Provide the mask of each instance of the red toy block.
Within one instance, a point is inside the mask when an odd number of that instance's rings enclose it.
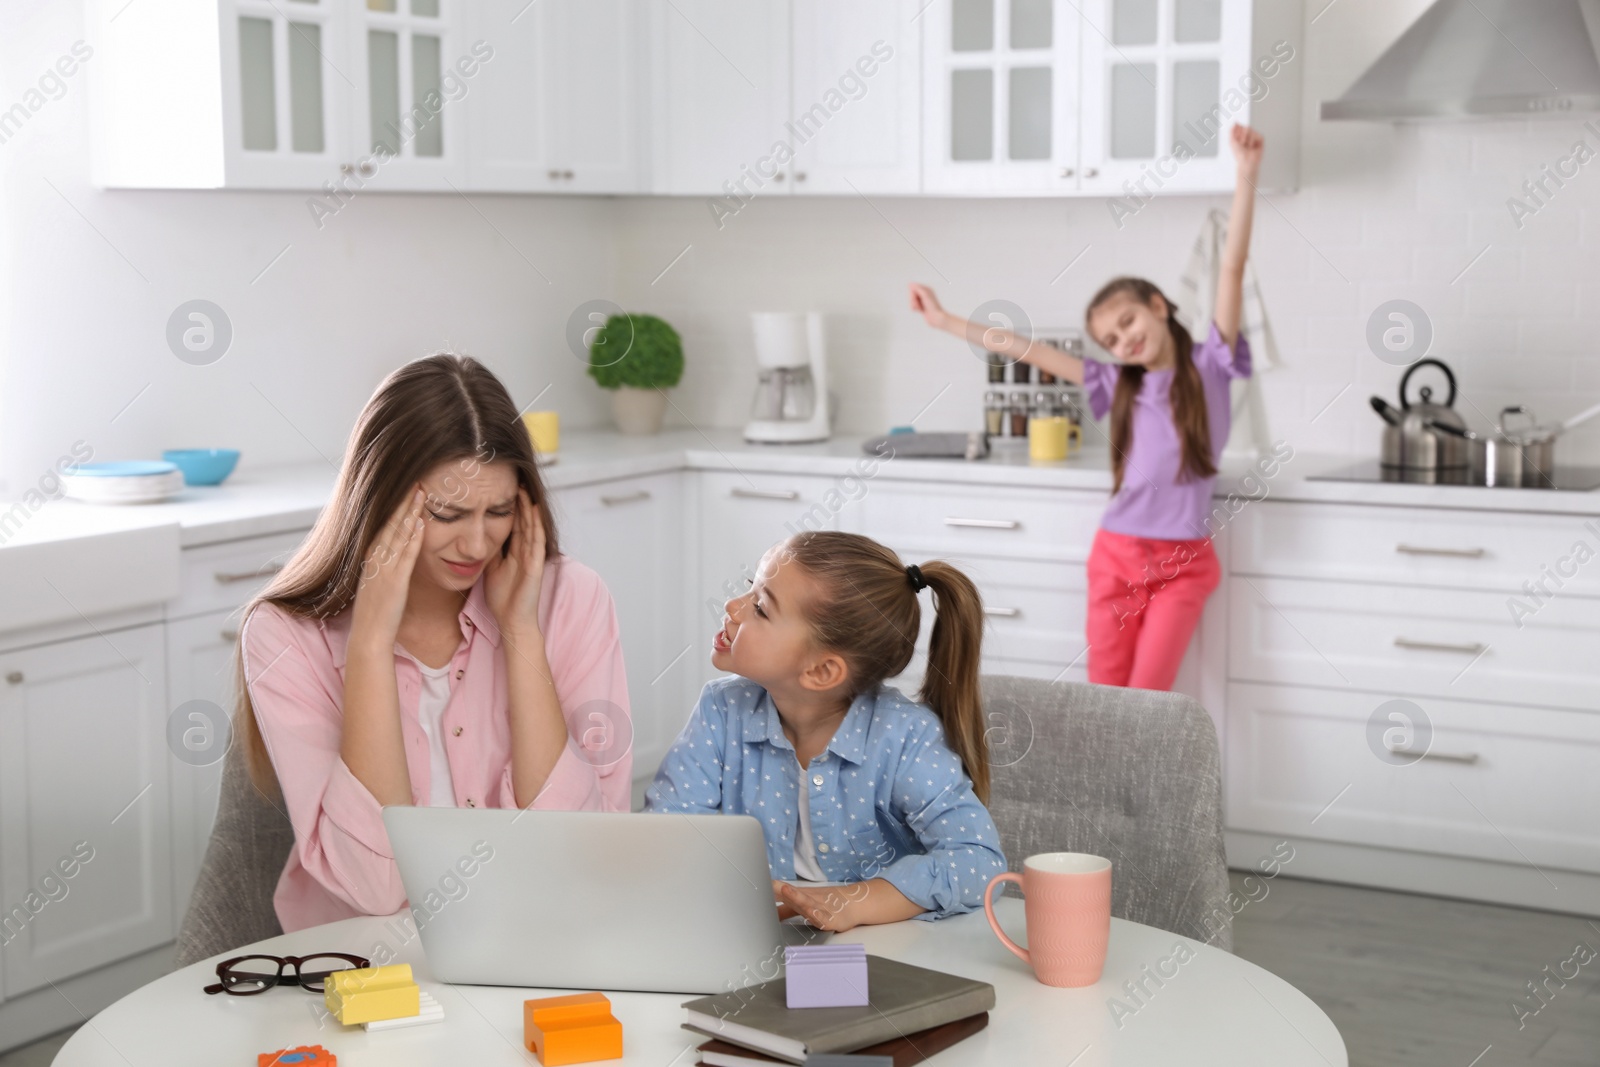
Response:
[[[317,1046],[301,1046],[258,1055],[258,1067],[324,1067],[337,1067],[337,1057],[318,1044]]]

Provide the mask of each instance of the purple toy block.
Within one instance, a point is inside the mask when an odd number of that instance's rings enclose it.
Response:
[[[807,1008],[863,1006],[868,1004],[867,969],[865,946],[857,944],[789,946],[785,950],[787,1008]]]

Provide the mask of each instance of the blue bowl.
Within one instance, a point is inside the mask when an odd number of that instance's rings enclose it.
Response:
[[[183,449],[179,450],[167,450],[162,453],[163,459],[174,464],[182,471],[185,483],[190,486],[211,486],[220,484],[231,474],[240,456],[239,449]]]

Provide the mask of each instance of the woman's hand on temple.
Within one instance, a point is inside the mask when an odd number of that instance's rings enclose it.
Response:
[[[515,636],[531,636],[538,632],[538,606],[545,564],[546,535],[540,515],[524,488],[519,485],[514,523],[506,556],[491,554],[485,580],[485,591],[488,603],[503,633]]]
[[[403,616],[414,566],[422,544],[424,493],[419,485],[404,499],[375,537],[362,566],[357,586],[352,623],[352,633],[370,638],[380,647],[386,648],[393,644]]]

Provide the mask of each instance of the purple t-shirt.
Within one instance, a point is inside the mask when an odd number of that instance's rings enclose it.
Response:
[[[1206,523],[1216,477],[1180,482],[1181,444],[1168,399],[1174,370],[1147,371],[1133,403],[1131,441],[1124,466],[1123,484],[1103,513],[1101,526],[1111,532],[1160,540],[1186,540],[1210,536]],[[1230,380],[1251,375],[1251,354],[1242,332],[1231,352],[1213,322],[1204,342],[1196,345],[1191,356],[1200,374],[1206,399],[1213,461],[1218,461],[1231,429]],[[1122,365],[1084,359],[1084,384],[1094,418],[1102,419],[1110,409]]]

